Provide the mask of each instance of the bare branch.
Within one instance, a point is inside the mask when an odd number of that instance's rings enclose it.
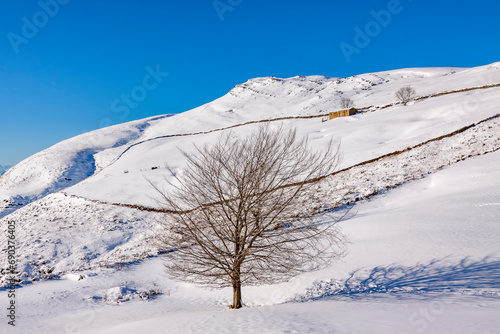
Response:
[[[153,189],[160,194],[160,201],[168,215],[162,223],[163,232],[157,239],[162,246],[177,249],[165,258],[165,266],[172,277],[181,280],[216,287],[233,286],[233,308],[241,308],[241,284],[274,283],[287,280],[299,273],[318,269],[323,267],[343,254],[345,249],[345,239],[336,224],[346,216],[326,216],[313,215],[306,203],[317,182],[335,171],[341,159],[338,147],[334,147],[331,140],[325,152],[311,151],[306,137],[299,139],[295,130],[286,130],[282,127],[274,130],[264,124],[255,132],[244,138],[233,139],[232,133],[220,137],[215,144],[195,148],[195,154],[182,152],[187,162],[183,172],[175,174],[176,184],[170,183],[168,191],[152,183]]]
[[[341,105],[342,109],[349,109],[354,107],[354,102],[351,98],[343,97],[341,100]]]
[[[406,105],[410,102],[414,100],[416,96],[416,90],[410,86],[400,88],[396,93],[396,96],[400,102]]]

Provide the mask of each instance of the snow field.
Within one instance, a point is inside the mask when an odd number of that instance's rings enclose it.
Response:
[[[237,331],[249,333],[414,333],[496,333],[500,329],[496,316],[500,308],[500,285],[498,280],[500,268],[500,249],[498,245],[500,205],[498,166],[500,162],[499,151],[454,164],[427,177],[392,190],[370,201],[357,204],[357,216],[342,223],[343,230],[350,238],[349,255],[324,270],[299,276],[287,283],[243,288],[243,296],[247,309],[229,311],[231,289],[208,290],[170,280],[164,276],[160,258],[156,257],[120,269],[96,269],[81,272],[85,278],[79,281],[65,278],[27,285],[18,290],[20,311],[18,331],[2,326],[6,333],[134,333],[146,331],[156,333],[231,333]],[[160,295],[148,300],[139,297],[139,292],[162,291]],[[1,300],[7,300],[3,290]]]

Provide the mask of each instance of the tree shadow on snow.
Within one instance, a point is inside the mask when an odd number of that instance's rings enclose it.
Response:
[[[349,278],[344,281],[334,280],[317,282],[303,294],[293,298],[297,302],[316,300],[327,298],[345,298],[356,299],[363,298],[371,294],[376,294],[380,296],[381,293],[402,299],[419,297],[430,298],[437,297],[445,293],[473,295],[488,297],[500,298],[500,260],[486,257],[480,260],[472,260],[465,258],[458,262],[451,263],[445,259],[434,260],[426,264],[419,264],[412,266],[391,265],[384,267],[376,267],[370,270],[359,269],[351,273]]]

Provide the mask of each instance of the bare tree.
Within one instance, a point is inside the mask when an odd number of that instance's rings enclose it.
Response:
[[[341,100],[341,108],[345,109],[349,109],[353,107],[354,107],[354,101],[352,99],[345,97],[344,96]]]
[[[306,203],[309,192],[317,182],[334,171],[338,165],[340,158],[339,147],[334,147],[331,142],[324,152],[310,151],[307,138],[299,139],[295,130],[285,130],[281,127],[272,131],[269,126],[260,126],[257,131],[244,138],[233,139],[234,133],[221,136],[215,144],[195,148],[195,154],[182,152],[187,162],[186,167],[169,183],[170,191],[166,191],[157,184],[151,183],[160,195],[159,201],[168,212],[166,219],[162,222],[163,230],[158,239],[162,247],[176,249],[165,257],[165,266],[170,276],[176,279],[218,288],[233,286],[233,300],[231,308],[240,308],[242,304],[241,286],[285,281],[300,273],[319,269],[343,254],[345,245],[344,238],[336,224],[345,216],[329,217],[320,221],[320,215],[314,215]]]
[[[400,102],[401,102],[405,105],[406,105],[411,101],[413,101],[416,95],[416,90],[410,86],[400,88],[396,93],[396,96]]]

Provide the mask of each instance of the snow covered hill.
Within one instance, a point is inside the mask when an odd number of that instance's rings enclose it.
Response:
[[[305,275],[292,285],[280,285],[278,294],[273,294],[275,287],[262,288],[269,294],[258,292],[246,301],[248,305],[274,305],[287,301],[310,302],[330,296],[347,295],[369,291],[380,293],[384,291],[418,290],[418,284],[388,284],[389,280],[365,279],[371,275],[379,275],[378,266],[396,272],[418,270],[418,264],[429,264],[429,270],[452,267],[467,257],[498,270],[500,251],[498,247],[500,206],[499,148],[500,144],[500,62],[475,68],[425,68],[396,70],[341,78],[314,76],[283,79],[271,77],[253,79],[232,89],[228,94],[210,103],[174,116],[158,116],[101,129],[66,140],[32,156],[13,167],[0,177],[0,220],[3,230],[0,240],[0,248],[6,250],[6,221],[12,220],[17,222],[18,266],[23,283],[49,278],[62,278],[60,286],[72,292],[73,285],[66,280],[68,273],[82,273],[86,278],[85,288],[71,301],[73,310],[97,307],[109,313],[101,301],[130,299],[135,306],[146,292],[156,289],[149,279],[166,291],[174,282],[160,283],[157,254],[163,250],[156,248],[153,241],[158,222],[162,217],[148,181],[159,182],[171,176],[165,166],[181,169],[184,162],[178,148],[190,151],[194,146],[212,142],[221,134],[230,131],[236,136],[243,136],[255,129],[261,122],[297,127],[299,134],[308,135],[312,146],[321,149],[331,138],[340,143],[344,158],[339,173],[325,178],[314,191],[303,198],[304,204],[314,212],[350,204],[359,207],[357,217],[343,225],[353,244],[350,255],[341,263],[324,272]],[[187,310],[186,305],[200,302],[211,312],[226,304],[225,295],[181,285],[182,294],[173,301],[173,308]],[[352,98],[360,111],[355,115],[322,122],[324,115],[340,109],[341,97]],[[400,105],[395,96],[396,90],[407,85],[414,87],[419,98],[408,106]],[[43,307],[44,301],[35,294],[50,282],[37,283],[23,287],[35,304]],[[498,298],[498,280],[484,287],[474,287],[472,294],[491,294]],[[6,284],[7,257],[0,258],[0,285]],[[139,262],[150,271],[145,279],[128,264]],[[38,325],[43,317],[55,317],[51,310],[30,314]],[[131,283],[119,273],[125,267],[135,279]],[[276,312],[286,323],[285,309],[297,306],[284,306]],[[357,274],[349,285],[346,280],[354,269]],[[41,332],[50,332],[55,328],[48,323]],[[456,295],[464,284],[448,292]],[[148,327],[165,320],[157,319],[149,322]],[[110,333],[123,331],[119,327],[110,329]],[[77,298],[91,299],[80,305]],[[170,300],[164,295],[160,298],[164,303]]]
[[[0,165],[0,175],[4,173],[10,168],[13,166],[7,165]]]
[[[0,322],[0,333],[54,333],[131,334],[140,332],[161,333],[368,333],[378,334],[431,333],[467,334],[474,333],[499,333],[498,313],[500,309],[500,249],[498,245],[500,206],[500,150],[454,164],[421,180],[416,181],[357,204],[357,216],[342,223],[343,230],[350,238],[349,255],[322,271],[302,275],[286,283],[243,288],[245,308],[230,311],[231,289],[208,290],[168,279],[164,274],[161,258],[156,257],[126,266],[110,268],[103,267],[64,275],[59,279],[26,285],[18,290],[19,317],[16,329]],[[7,293],[0,290],[0,302],[7,306]]]
[[[157,182],[170,177],[165,165],[179,169],[184,164],[178,146],[190,151],[195,143],[199,145],[212,141],[223,132],[231,131],[236,135],[244,135],[256,128],[259,121],[278,119],[270,124],[284,124],[296,127],[300,134],[308,135],[313,146],[322,147],[333,137],[335,141],[341,141],[344,158],[340,168],[345,168],[398,151],[403,150],[485,120],[500,113],[500,87],[466,90],[500,83],[500,62],[471,69],[445,68],[406,69],[361,75],[342,79],[318,76],[283,79],[269,77],[253,79],[236,87],[223,97],[198,108],[170,117],[158,116],[97,130],[66,140],[23,161],[0,177],[0,201],[5,204],[0,216],[21,221],[23,270],[27,278],[48,277],[68,270],[133,261],[155,254],[158,250],[144,240],[150,240],[156,221],[155,213],[145,212],[128,207],[110,207],[111,202],[155,208],[154,194],[147,179]],[[421,155],[429,160],[425,165],[415,163],[421,170],[410,170],[411,160],[397,156],[388,164],[394,168],[380,172],[380,162],[369,168],[385,182],[364,181],[342,186],[344,191],[339,194],[347,198],[358,199],[436,170],[465,156],[481,154],[499,148],[498,123],[494,118],[444,142],[426,146]],[[363,108],[359,114],[323,122],[321,115],[340,109],[340,99],[346,96],[352,98],[358,108]],[[406,106],[397,103],[394,92],[405,84],[416,88],[418,96],[426,97]],[[334,206],[337,200],[332,192],[320,193],[306,200],[314,208]],[[434,146],[447,149],[434,156]],[[477,131],[478,139],[471,138],[470,131]],[[338,189],[326,185],[324,189]]]
[[[90,191],[96,199],[153,205],[143,190],[146,189],[143,175],[156,179],[163,171],[150,172],[152,167],[168,165],[177,166],[181,164],[176,146],[186,147],[186,143],[202,143],[212,140],[219,132],[203,133],[261,120],[298,116],[317,116],[340,109],[340,98],[351,97],[358,108],[371,106],[370,111],[397,102],[394,92],[404,85],[412,85],[420,97],[472,87],[478,87],[500,83],[500,62],[476,68],[429,68],[407,69],[360,75],[347,78],[333,78],[316,76],[282,79],[271,77],[254,79],[237,86],[226,95],[210,103],[172,117],[159,116],[93,131],[64,141],[19,163],[0,178],[0,202],[5,203],[1,217],[23,205],[47,195],[72,186],[84,180],[85,182],[74,188],[74,194],[87,195]],[[494,109],[498,87],[488,90],[466,92],[422,100],[407,108],[398,105],[377,112],[319,124],[317,118],[287,121],[312,135],[319,145],[330,136],[342,141],[346,166],[444,134],[497,113]],[[236,133],[246,133],[251,126],[235,129]],[[114,194],[103,193],[99,190],[109,189],[111,184]]]

